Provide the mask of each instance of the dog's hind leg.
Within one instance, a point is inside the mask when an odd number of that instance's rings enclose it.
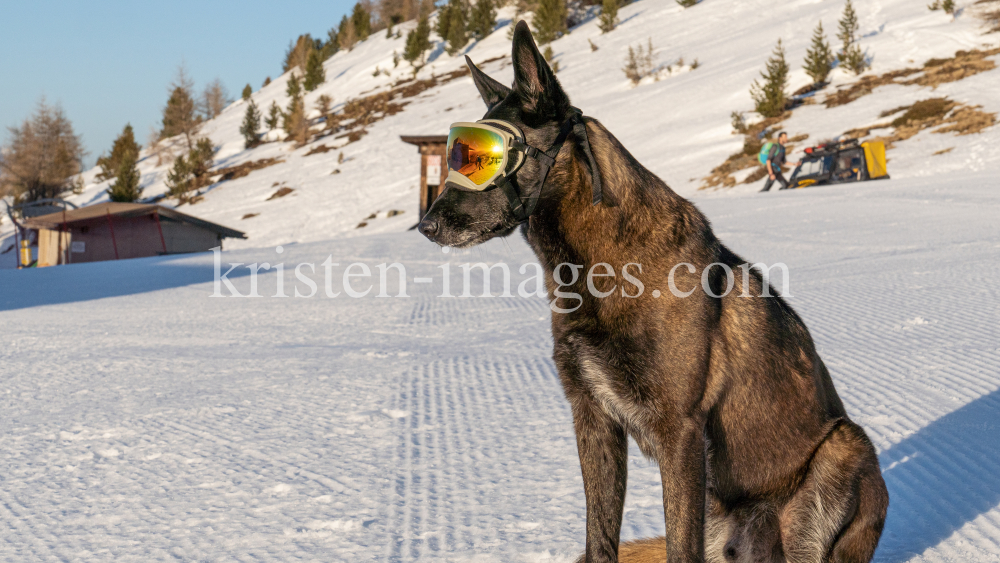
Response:
[[[858,481],[856,489],[857,499],[857,509],[852,519],[843,530],[834,545],[829,560],[834,563],[861,562],[867,563],[872,559],[883,529],[889,502],[889,496],[878,463],[877,454],[869,442],[870,455],[857,476]]]
[[[880,473],[874,448],[862,429],[848,420],[841,420],[829,433],[814,454],[802,484],[780,512],[781,541],[788,563],[818,563],[822,562],[851,563],[868,563],[873,555],[881,533],[888,504],[888,496]]]

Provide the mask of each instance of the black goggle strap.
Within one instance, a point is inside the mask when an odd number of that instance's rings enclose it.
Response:
[[[571,132],[579,137],[592,174],[592,192],[593,206],[602,201],[602,183],[595,159],[592,153],[581,111],[575,108],[572,117],[565,122],[558,136],[548,152],[542,151],[515,138],[510,144],[511,148],[537,160],[541,168],[540,180],[527,195],[527,203],[523,200],[513,182],[505,175],[499,176],[494,182],[506,195],[516,218],[522,222],[527,221],[534,211],[540,197],[541,191],[548,174],[555,163],[555,157]]]

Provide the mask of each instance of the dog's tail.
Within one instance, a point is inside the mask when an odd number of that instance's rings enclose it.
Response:
[[[667,560],[666,551],[666,541],[664,537],[635,540],[621,543],[619,547],[619,563],[661,563]],[[576,563],[585,563],[585,554],[580,556]]]

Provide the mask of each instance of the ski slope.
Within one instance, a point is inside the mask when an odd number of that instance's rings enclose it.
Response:
[[[213,255],[203,254],[0,272],[0,452],[0,561],[321,561],[570,562],[583,548],[585,506],[570,417],[552,362],[548,304],[536,297],[442,298],[443,264],[450,264],[452,294],[462,293],[461,263],[503,261],[511,266],[515,288],[518,265],[535,260],[519,236],[448,255],[412,231],[324,241],[225,252],[223,263],[284,263],[284,294],[310,290],[291,273],[297,263],[315,263],[319,296],[279,298],[275,271],[258,275],[259,299],[213,298]],[[892,500],[876,562],[990,562],[1000,560],[1000,304],[995,176],[988,174],[885,182],[776,193],[695,197],[722,240],[745,258],[790,266],[789,300],[809,326],[850,414],[873,437]],[[623,538],[664,532],[658,473],[633,447]],[[333,256],[333,290],[342,291],[340,274],[352,261],[368,264],[375,277],[354,279],[354,290],[375,286],[364,298],[324,297],[322,261]],[[398,297],[395,276],[378,298],[377,264],[393,262],[406,266],[408,297]],[[231,282],[243,295],[251,289],[246,269]]]

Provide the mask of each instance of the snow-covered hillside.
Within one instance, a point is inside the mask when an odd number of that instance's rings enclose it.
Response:
[[[621,9],[619,27],[603,36],[592,18],[552,44],[560,69],[558,76],[576,105],[608,126],[639,159],[683,195],[693,194],[712,169],[743,147],[742,137],[732,134],[730,112],[753,110],[748,90],[780,37],[792,68],[791,91],[810,83],[801,65],[814,26],[821,19],[832,43],[843,6],[842,0],[706,0],[687,10],[668,0],[639,0]],[[249,233],[247,240],[227,242],[228,248],[262,247],[409,229],[416,221],[420,161],[415,148],[398,140],[403,134],[444,134],[452,121],[478,119],[484,110],[470,78],[463,76],[406,99],[403,111],[369,125],[358,142],[325,137],[297,150],[291,143],[273,142],[245,151],[239,129],[246,105],[238,100],[202,129],[218,146],[217,169],[266,158],[283,158],[281,163],[211,187],[202,201],[184,211]],[[912,0],[885,0],[858,3],[863,46],[872,58],[870,76],[905,67],[919,67],[928,59],[954,56],[954,52],[998,45],[997,35],[984,35],[983,23],[972,14],[971,2],[960,2],[956,18]],[[880,122],[880,112],[931,97],[943,97],[993,113],[1000,111],[1000,69],[936,87],[888,85],[850,104],[830,109],[821,104],[800,107],[782,126],[794,136],[804,134],[817,141]],[[890,150],[890,171],[894,179],[1000,169],[1000,126],[962,137],[925,131]],[[387,39],[381,31],[348,52],[339,52],[325,63],[327,82],[305,97],[310,110],[320,95],[330,95],[338,108],[350,100],[386,90],[412,75],[408,62],[393,66],[393,52],[402,53],[406,33],[415,23],[400,25],[402,38]],[[495,33],[452,58],[437,41],[419,80],[462,69],[466,53],[476,61],[494,60],[483,68],[503,82],[512,80],[507,33],[514,11],[504,8]],[[633,87],[621,70],[628,48],[650,40],[654,45],[658,64],[674,66],[674,74]],[[155,156],[140,163],[146,197],[164,193],[169,160],[156,167]],[[274,102],[285,107],[288,73],[252,95],[263,112]],[[94,169],[84,175],[88,187],[72,200],[82,205],[104,199],[108,182],[94,184]],[[834,70],[831,84],[818,97],[858,79],[841,70]],[[280,186],[294,189],[285,197],[267,200]],[[13,266],[13,252],[0,256],[0,266]],[[333,150],[305,156],[321,144]],[[373,213],[380,213],[363,228],[355,228]],[[406,212],[386,219],[386,212],[395,209]],[[757,187],[739,185],[736,193]],[[681,58],[686,72],[676,71]],[[694,59],[700,66],[687,72]],[[10,233],[7,220],[0,231]]]

